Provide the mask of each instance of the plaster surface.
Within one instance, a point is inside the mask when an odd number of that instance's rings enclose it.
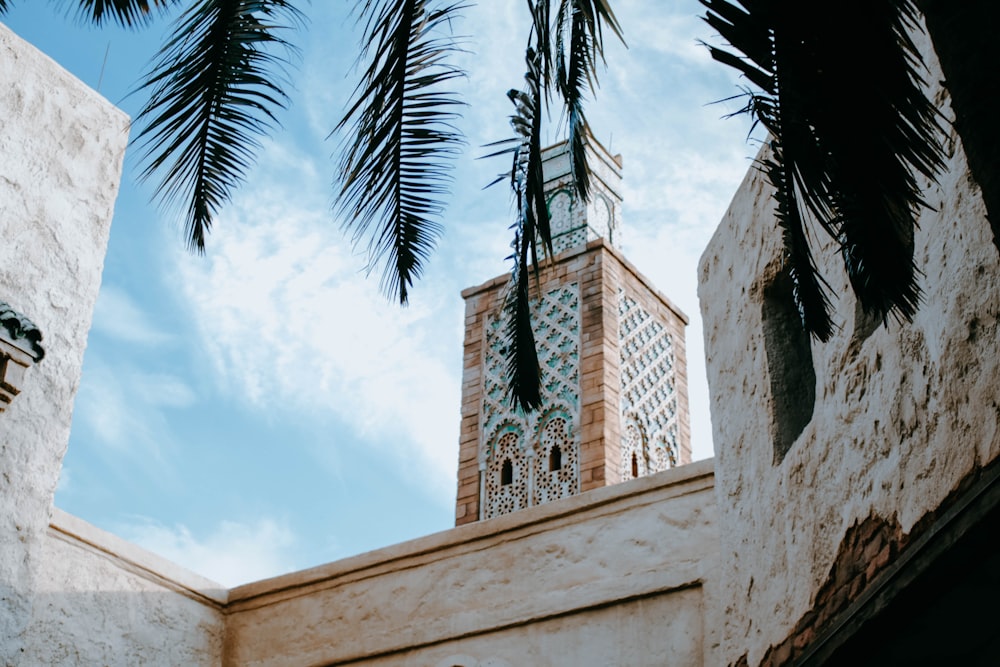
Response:
[[[31,623],[26,634],[24,664],[56,666],[101,665],[108,667],[146,665],[212,666],[221,662],[226,593],[222,586],[193,574],[62,511],[55,508],[52,522],[44,539],[41,570],[35,586]]]
[[[31,319],[43,333],[47,356],[39,363],[25,371],[20,393],[0,419],[0,664],[10,664],[18,661],[31,609],[31,595],[63,454],[67,445],[73,404],[100,279],[127,136],[128,120],[124,114],[4,26],[0,25],[0,286],[0,298]]]
[[[606,487],[317,568],[231,590],[228,610],[225,665],[432,664],[460,654],[469,659],[447,665],[523,664],[544,665],[662,664],[668,654],[672,665],[712,665],[718,622],[714,615],[716,554],[718,549],[711,461],[703,461],[610,487]]]
[[[904,532],[937,507],[965,477],[998,455],[1000,355],[997,350],[1000,266],[978,188],[970,179],[961,144],[953,136],[948,145],[947,167],[936,185],[925,183],[927,200],[936,210],[922,210],[914,242],[924,300],[913,322],[874,326],[857,308],[836,247],[829,239],[815,259],[837,296],[835,319],[840,328],[829,343],[809,343],[815,375],[815,395],[811,416],[782,458],[775,455],[774,416],[784,408],[775,397],[769,373],[780,360],[781,349],[768,341],[763,320],[765,293],[781,267],[780,241],[770,189],[761,173],[752,167],[702,258],[699,284],[710,390],[722,545],[721,586],[727,591],[720,664],[733,664],[746,652],[750,666],[758,664],[768,647],[780,643],[813,605],[848,529],[872,517],[897,522]],[[937,89],[935,95],[948,117],[947,98]]]

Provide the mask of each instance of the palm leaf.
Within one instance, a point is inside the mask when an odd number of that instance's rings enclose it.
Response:
[[[110,20],[126,27],[133,27],[147,24],[153,17],[154,10],[164,10],[168,5],[178,4],[179,0],[64,0],[64,4],[74,7],[80,18],[98,25],[103,25],[106,21]]]
[[[526,55],[525,89],[521,91],[512,90],[507,94],[516,108],[510,120],[515,137],[489,145],[505,147],[484,157],[512,154],[511,170],[493,182],[508,180],[512,189],[516,211],[512,276],[505,302],[508,389],[513,404],[526,411],[537,409],[541,405],[540,374],[530,316],[530,265],[538,271],[539,243],[548,258],[554,254],[549,216],[545,199],[545,181],[541,157],[541,142],[543,107],[555,90],[566,105],[569,132],[571,169],[575,189],[585,202],[589,197],[589,170],[586,158],[586,138],[589,132],[583,108],[585,92],[596,88],[595,66],[599,55],[603,61],[603,24],[608,25],[620,39],[621,30],[607,0],[561,0],[555,21],[550,21],[551,0],[528,0],[533,22]],[[556,77],[551,75],[554,62],[557,67]]]
[[[540,126],[543,113],[542,80],[543,55],[530,47],[526,54],[525,90],[512,90],[507,93],[516,108],[510,119],[515,136],[511,139],[491,144],[508,146],[485,157],[510,154],[512,159],[509,181],[516,209],[512,258],[514,263],[505,303],[508,390],[513,404],[529,412],[540,407],[540,372],[531,324],[529,299],[530,285],[530,264],[538,270],[538,244],[541,243],[548,257],[553,255],[550,221],[545,199],[540,136]],[[494,183],[509,178],[506,174],[500,176]]]
[[[216,212],[229,200],[233,189],[243,182],[259,148],[259,140],[275,123],[274,111],[285,106],[287,98],[281,89],[291,47],[279,34],[301,21],[301,15],[285,0],[201,0],[187,9],[176,22],[173,37],[161,48],[156,61],[140,88],[151,91],[149,100],[138,115],[144,127],[135,140],[142,145],[144,168],[140,177],[146,179],[162,173],[155,194],[166,204],[184,201],[186,230],[190,246],[202,252]],[[284,57],[274,54],[275,49],[284,50]]]
[[[585,147],[589,129],[584,112],[584,100],[586,91],[595,92],[597,84],[596,65],[598,56],[603,60],[603,30],[602,25],[606,23],[623,42],[621,29],[608,3],[603,0],[561,0],[555,25],[556,35],[557,89],[565,104],[570,148],[570,165],[576,192],[583,201],[588,201],[590,192],[590,173],[587,163]]]
[[[917,212],[924,204],[914,173],[934,178],[942,165],[941,132],[934,106],[924,95],[917,69],[922,61],[907,31],[915,29],[915,11],[911,0],[843,0],[808,3],[778,0],[700,0],[708,9],[706,20],[740,55],[712,47],[712,57],[739,70],[763,92],[752,94],[747,109],[774,135],[777,149],[766,169],[778,202],[778,220],[784,231],[786,257],[797,288],[793,291],[805,328],[823,341],[832,331],[826,301],[810,254],[799,247],[806,242],[801,228],[806,210],[840,244],[848,276],[863,308],[885,320],[889,314],[910,320],[919,301],[912,241]]]
[[[453,159],[464,139],[452,123],[458,115],[454,110],[460,103],[453,93],[440,91],[441,84],[465,74],[446,59],[458,49],[447,24],[465,6],[458,4],[434,5],[426,0],[368,0],[361,11],[366,20],[364,58],[371,58],[351,105],[334,132],[350,127],[350,139],[343,145],[339,166],[339,190],[336,206],[346,218],[345,226],[353,230],[355,242],[369,238],[369,271],[384,261],[381,284],[383,291],[405,305],[410,289],[441,232],[438,220],[444,208],[441,197],[447,193]]]

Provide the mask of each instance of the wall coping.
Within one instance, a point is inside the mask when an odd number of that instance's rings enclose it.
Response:
[[[387,572],[416,566],[433,559],[486,549],[495,544],[550,530],[556,525],[580,523],[601,515],[617,513],[628,507],[641,506],[673,498],[714,489],[714,459],[706,459],[633,480],[584,492],[562,499],[493,518],[460,526],[412,540],[312,568],[239,586],[229,591],[229,606],[252,608],[285,599],[305,596],[344,583],[381,575]]]
[[[120,568],[197,601],[220,610],[225,606],[228,600],[228,590],[220,584],[188,570],[168,560],[89,523],[54,506],[49,526],[50,536],[91,552],[111,562]]]

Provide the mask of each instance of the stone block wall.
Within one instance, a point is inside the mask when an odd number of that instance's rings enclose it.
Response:
[[[863,591],[873,577],[907,545],[924,518],[939,510],[957,488],[1000,453],[999,385],[1000,264],[978,188],[970,178],[961,144],[953,136],[948,145],[947,169],[936,184],[925,183],[925,196],[934,210],[922,211],[914,241],[923,299],[913,323],[873,323],[856,305],[835,244],[828,239],[816,262],[836,294],[836,333],[826,345],[808,340],[789,324],[796,316],[781,278],[781,235],[776,224],[770,188],[758,170],[751,168],[702,258],[699,290],[706,342],[722,542],[722,585],[728,592],[720,664],[783,664],[798,655],[830,618]],[[939,89],[934,93],[948,116],[947,99]]]

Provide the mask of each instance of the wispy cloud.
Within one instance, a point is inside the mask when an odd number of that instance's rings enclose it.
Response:
[[[190,406],[196,399],[195,393],[181,378],[165,373],[149,373],[138,369],[125,359],[104,356],[94,347],[88,353],[85,375],[82,380],[74,411],[74,436],[85,436],[90,451],[115,462],[116,466],[124,465],[126,461],[145,470],[153,478],[161,478],[164,474],[165,455],[172,437],[168,410]]]
[[[119,341],[145,345],[157,345],[168,341],[169,337],[151,321],[145,311],[139,307],[126,291],[112,284],[104,284],[101,289],[95,308],[93,323],[93,330]]]
[[[352,253],[345,238],[327,217],[324,187],[310,176],[308,166],[304,173],[296,169],[260,172],[219,225],[208,260],[195,263],[179,256],[176,269],[203,346],[212,359],[223,388],[260,407],[281,411],[331,412],[352,426],[368,444],[387,448],[403,468],[417,461],[440,480],[454,476],[459,394],[461,305],[455,297],[446,306],[436,301],[434,289],[422,286],[412,306],[402,309],[377,294],[377,283],[359,272],[365,260]],[[309,158],[301,155],[296,164],[309,165]],[[451,350],[439,344],[443,339],[455,344]]]
[[[115,532],[140,546],[203,576],[229,587],[279,575],[293,570],[300,566],[296,559],[296,550],[299,540],[289,526],[272,518],[259,518],[252,522],[222,521],[208,534],[196,535],[187,527],[180,524],[169,526],[147,518],[140,517],[116,527]]]

